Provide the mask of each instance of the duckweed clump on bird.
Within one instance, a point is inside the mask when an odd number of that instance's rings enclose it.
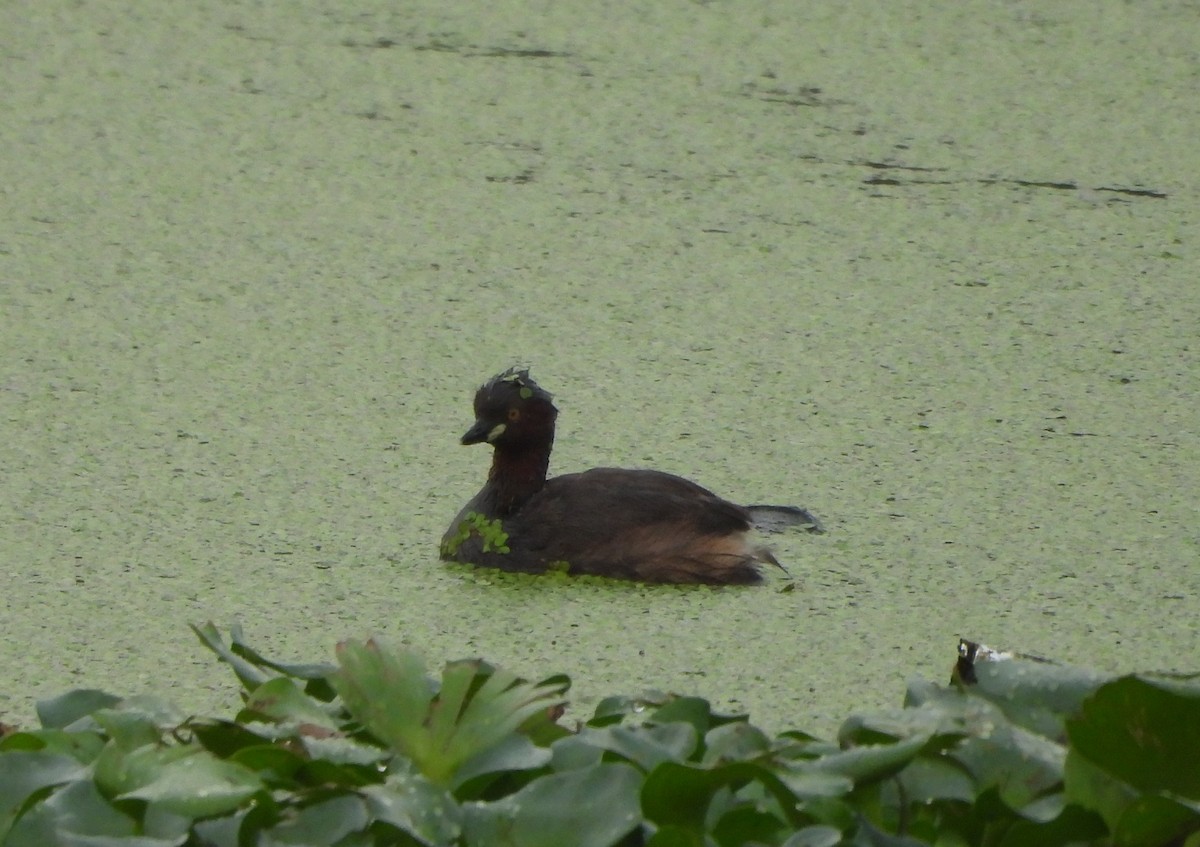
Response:
[[[584,722],[563,719],[570,679],[559,673],[533,683],[477,658],[450,662],[434,677],[415,653],[370,640],[341,642],[334,663],[290,664],[267,660],[247,644],[237,626],[226,636],[209,624],[194,628],[202,643],[232,668],[242,687],[243,706],[231,717],[186,716],[155,697],[122,698],[95,690],[74,691],[38,704],[41,729],[23,730],[0,725],[0,842],[10,847],[77,844],[238,846],[247,844],[368,845],[569,845],[597,847],[645,845],[1070,844],[1195,845],[1200,837],[1200,676],[1128,675],[1114,678],[962,643],[951,684],[912,683],[901,709],[847,718],[834,741],[796,729],[771,737],[742,715],[717,715],[706,700],[686,695],[611,696]]]
[[[502,522],[498,519],[490,519],[478,512],[470,512],[459,523],[455,534],[442,540],[441,555],[451,558],[456,556],[461,545],[474,536],[478,536],[482,543],[482,552],[508,553],[511,549],[507,546],[508,535],[503,528]]]

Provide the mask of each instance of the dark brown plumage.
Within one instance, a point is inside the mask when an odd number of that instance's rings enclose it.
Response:
[[[751,546],[745,537],[753,521],[751,510],[727,501],[687,479],[658,471],[600,468],[546,479],[558,414],[551,397],[530,378],[527,371],[513,368],[491,379],[478,390],[474,404],[477,421],[463,437],[462,444],[489,443],[495,450],[486,486],[458,513],[442,541],[442,558],[506,570],[537,573],[552,570],[661,583],[747,584],[761,582],[760,563],[778,564],[768,550]],[[774,517],[792,515],[791,523],[816,522],[806,511],[784,507],[773,510]]]

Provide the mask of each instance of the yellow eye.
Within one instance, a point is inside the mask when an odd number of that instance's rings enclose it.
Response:
[[[520,416],[520,410],[516,408],[510,408],[507,413],[507,417],[510,422],[515,422],[519,420]]]

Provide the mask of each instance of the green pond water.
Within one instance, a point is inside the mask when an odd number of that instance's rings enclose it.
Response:
[[[916,2],[530,3],[72,3],[56,0],[0,8],[0,353],[1,722],[30,723],[35,700],[77,687],[164,694],[189,710],[228,713],[237,706],[233,676],[198,646],[186,623],[241,621],[251,644],[280,660],[325,660],[339,639],[375,634],[419,648],[433,663],[478,654],[529,676],[568,672],[581,715],[602,696],[651,688],[700,695],[769,727],[832,731],[850,711],[898,705],[909,677],[947,678],[959,636],[1109,670],[1200,669],[1200,227],[1200,98],[1196,98],[1195,11],[1185,4]],[[528,364],[562,409],[552,473],[603,465],[652,467],[684,475],[735,501],[807,505],[830,531],[771,540],[788,571],[756,589],[716,590],[508,576],[438,563],[437,542],[452,516],[483,482],[488,450],[458,447],[476,385],[514,362]]]

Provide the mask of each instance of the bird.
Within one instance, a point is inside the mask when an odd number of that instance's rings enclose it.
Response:
[[[594,575],[650,583],[745,585],[763,582],[762,564],[782,567],[768,548],[751,544],[747,535],[757,523],[773,528],[789,524],[822,533],[820,521],[805,509],[787,506],[740,506],[687,479],[657,470],[601,467],[547,478],[558,412],[551,395],[532,379],[527,368],[512,367],[482,384],[474,398],[475,422],[461,438],[462,445],[487,444],[493,448],[492,464],[484,487],[457,513],[440,544],[442,559],[514,572],[539,573],[558,571],[573,575]]]

